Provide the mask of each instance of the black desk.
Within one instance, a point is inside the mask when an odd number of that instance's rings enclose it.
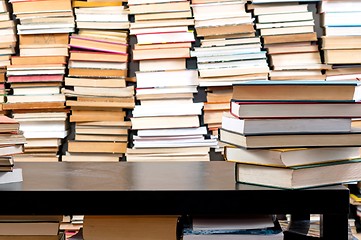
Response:
[[[1,195],[0,200],[1,207],[0,214],[74,214],[78,215],[91,214],[189,214],[191,215],[268,213],[273,214],[292,214],[297,215],[322,214],[323,226],[321,233],[326,240],[347,240],[349,203],[349,190],[341,185],[307,190],[283,190],[235,183],[233,163],[228,162],[212,161],[210,162],[141,163],[129,163],[125,162],[111,163],[19,163],[15,166],[23,168],[24,181],[20,183],[4,184],[0,186]]]

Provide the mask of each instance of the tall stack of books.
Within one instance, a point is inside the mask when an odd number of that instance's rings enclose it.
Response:
[[[134,86],[129,86],[127,81],[128,73],[128,33],[129,29],[128,10],[121,0],[114,1],[73,1],[77,32],[71,35],[69,44],[70,52],[68,67],[68,75],[65,79],[65,87],[63,91],[67,97],[66,104],[71,110],[70,123],[74,128],[74,135],[69,140],[65,155],[62,156],[62,161],[118,161],[124,156],[128,142],[128,130],[132,122],[126,120],[127,110],[133,109],[135,104],[134,95]]]
[[[361,130],[350,127],[352,118],[361,116],[360,96],[359,92],[360,84],[356,81],[259,81],[234,85],[230,112],[224,115],[220,132],[220,140],[230,145],[225,147],[225,157],[227,161],[236,162],[236,182],[255,184],[281,188],[296,189],[349,182],[361,180],[361,161],[360,157],[361,135]]]
[[[6,0],[2,0],[0,3],[0,31],[1,35],[0,44],[0,111],[2,111],[2,104],[6,101],[5,97],[6,93],[5,89],[6,75],[6,66],[10,65],[10,61],[11,55],[15,54],[15,50],[17,41],[16,32],[16,26],[14,21],[10,17],[9,8],[9,4]]]
[[[321,48],[323,52],[325,63],[332,67],[326,71],[326,80],[330,81],[347,80],[359,80],[361,76],[361,59],[360,55],[361,51],[361,23],[359,16],[361,13],[361,3],[358,1],[322,1],[319,5],[319,10],[321,18],[321,27],[323,31],[323,35],[321,39]],[[360,126],[360,118],[353,119],[353,126]]]
[[[20,127],[28,141],[25,145],[24,154],[16,156],[15,161],[31,161],[35,160],[50,161],[59,161],[59,147],[64,138],[68,135],[68,127],[66,123],[67,113],[65,106],[65,96],[60,92],[63,85],[66,66],[66,60],[68,56],[68,39],[69,33],[74,31],[74,19],[70,0],[61,1],[51,0],[43,1],[11,1],[13,12],[18,22],[17,31],[19,38],[19,55],[11,57],[11,64],[7,69],[8,82],[10,86],[10,93],[7,97],[7,101],[3,109],[12,110],[13,115],[20,123]]]
[[[22,169],[15,167],[14,159],[13,158],[14,156],[23,152],[24,145],[26,141],[22,133],[19,129],[19,122],[5,115],[0,115],[0,184],[15,182],[20,182],[23,180],[22,173]]]
[[[9,8],[8,2],[5,0],[1,0],[0,3],[0,32],[2,37],[0,41],[0,68],[3,73],[3,68],[4,70],[6,66],[10,65],[10,56],[14,54],[15,54],[15,49],[17,41],[16,32],[16,28],[14,20],[13,21],[10,17]]]
[[[193,101],[193,93],[197,93],[198,79],[198,70],[187,69],[187,61],[190,57],[190,49],[195,39],[194,32],[190,29],[194,24],[192,17],[190,4],[189,0],[174,0],[170,1],[158,0],[133,0],[128,2],[130,14],[134,15],[134,21],[130,25],[130,33],[135,41],[132,51],[133,60],[140,64],[135,72],[136,80],[136,97],[140,104],[136,105],[132,113],[132,129],[137,131],[133,137],[132,147],[127,150],[127,161],[164,161],[209,160],[210,147],[215,144],[214,140],[205,138],[207,131],[205,127],[200,125],[200,117],[202,113],[203,103],[197,103]]]
[[[17,240],[32,239],[55,240],[65,240],[66,238],[64,231],[60,231],[59,227],[61,221],[63,217],[62,215],[18,215],[14,216],[6,215],[2,215],[0,218],[0,240]]]
[[[321,40],[325,63],[331,65],[333,68],[326,71],[326,80],[355,80],[361,78],[361,21],[359,17],[361,13],[361,1],[342,1],[338,0],[336,1],[322,1],[319,5],[319,10],[321,18],[321,26],[323,31],[323,35]]]
[[[315,30],[315,19],[316,13],[311,10],[311,4],[307,0],[300,3],[293,1],[270,1],[254,0],[248,5],[248,9],[252,10],[253,14],[256,18],[256,28],[259,32],[263,42],[263,47],[267,50],[271,71],[269,77],[270,80],[325,80],[325,76],[322,72],[323,69],[327,69],[327,65],[322,64],[321,55],[319,51],[317,34]]]
[[[261,49],[261,38],[255,35],[254,20],[249,12],[246,11],[246,1],[215,1],[193,0],[191,5],[195,21],[195,29],[199,44],[192,49],[191,56],[196,59],[199,76],[200,86],[206,88],[206,100],[204,110],[204,124],[206,124],[212,137],[216,138],[218,129],[221,125],[222,115],[223,111],[229,111],[229,102],[228,93],[232,92],[232,83],[236,83],[240,81],[261,80],[268,79],[269,68],[267,63],[266,52]],[[217,99],[208,98],[208,93],[221,94],[218,96],[225,96]],[[216,151],[223,151],[221,144],[218,144]]]

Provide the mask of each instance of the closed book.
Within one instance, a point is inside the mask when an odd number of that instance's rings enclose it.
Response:
[[[17,182],[21,182],[23,181],[23,177],[22,170],[21,168],[13,168],[12,171],[0,172],[0,184],[13,183]],[[9,227],[4,226],[4,229],[6,229]],[[0,228],[3,235],[3,232],[0,225]],[[6,235],[5,232],[4,235]]]
[[[330,163],[307,165],[295,167],[278,167],[262,165],[238,163],[235,163],[235,174],[236,182],[252,184],[265,186],[284,189],[300,189],[316,187],[330,185],[346,183],[357,181],[361,178],[361,159],[358,158],[345,161],[339,161]]]
[[[333,147],[340,146],[357,146],[361,145],[361,130],[355,130],[350,132],[332,133],[310,133],[296,134],[292,133],[286,134],[264,134],[244,135],[221,128],[219,131],[219,137],[221,141],[229,144],[234,145],[241,147],[248,148],[274,148],[297,147],[324,147],[328,146]]]
[[[229,112],[223,112],[221,117],[222,123],[222,128],[243,134],[251,134],[294,133],[313,133],[342,132],[346,132],[351,131],[351,118],[279,118],[239,118],[234,116]]]
[[[138,239],[161,240],[174,240],[178,239],[178,216],[164,215],[157,216],[149,215],[145,216],[141,215],[120,215],[108,216],[96,215],[98,216],[90,215],[85,215],[83,225],[83,235],[84,239],[90,240],[107,239],[111,240],[120,239]]]
[[[298,118],[317,117],[333,118],[338,117],[352,117],[356,118],[361,116],[361,107],[360,102],[348,102],[336,101],[332,102],[312,101],[244,101],[235,99],[231,99],[230,104],[230,112],[235,116],[241,118],[285,118],[294,117]]]
[[[226,145],[224,148],[224,157],[226,161],[263,165],[286,167],[290,167],[302,165],[317,164],[351,159],[360,157],[359,147],[328,147],[306,148],[290,148],[268,149],[247,149],[230,145]]]
[[[253,81],[255,82],[238,83],[233,85],[233,94],[232,98],[240,100],[279,100],[318,101],[356,101],[361,100],[360,90],[358,81],[284,81]],[[272,91],[269,91],[271,87]]]

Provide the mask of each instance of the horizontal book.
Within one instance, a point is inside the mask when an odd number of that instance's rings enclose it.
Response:
[[[220,141],[233,145],[246,148],[275,148],[298,147],[334,147],[357,146],[361,146],[361,131],[359,130],[343,133],[321,133],[287,134],[268,134],[248,135],[244,135],[221,128],[219,131],[219,137]]]
[[[198,116],[199,115],[190,115],[188,116],[168,116],[146,117],[132,117],[131,119],[132,125],[132,129],[156,129],[177,128],[181,128],[198,127],[200,126],[200,122]]]
[[[326,117],[330,118],[341,117],[357,117],[361,116],[361,106],[359,102],[332,102],[310,101],[307,102],[303,101],[296,102],[286,101],[239,101],[233,98],[230,103],[230,112],[235,116],[241,118],[289,118],[296,117],[294,118],[309,117]]]
[[[115,215],[111,216],[93,215],[85,215],[83,221],[83,235],[84,239],[92,240],[103,239],[144,239],[149,237],[151,233],[152,238],[160,240],[177,240],[177,232],[179,221],[179,216],[175,215],[161,215],[157,216],[153,215]]]
[[[233,99],[246,100],[296,100],[300,101],[304,100],[308,101],[312,100],[315,101],[319,100],[324,101],[357,101],[361,100],[360,89],[360,83],[356,81],[286,81],[256,81],[252,82],[248,82],[235,84],[233,86]],[[271,87],[272,91],[269,91]]]
[[[68,142],[68,150],[69,152],[80,153],[88,152],[95,153],[125,153],[126,151],[127,146],[127,142],[106,142],[86,141],[75,141],[73,140]]]
[[[346,132],[351,131],[351,118],[284,118],[280,119],[276,118],[239,118],[234,116],[228,112],[223,112],[222,117],[222,128],[243,134],[251,134],[294,133],[312,133],[319,132],[317,133],[338,132]]]
[[[164,43],[185,42],[193,42],[195,41],[195,37],[193,32],[191,31],[185,31],[183,32],[171,32],[157,33],[153,33],[139,34],[136,36],[138,45],[139,44],[154,44]]]
[[[347,160],[360,157],[359,147],[330,147],[308,148],[291,148],[269,149],[248,149],[237,147],[230,145],[226,145],[224,148],[224,156],[226,161],[253,164],[274,166],[283,167],[290,167],[302,165],[317,164],[338,161]]]
[[[0,184],[13,183],[17,182],[21,182],[23,181],[23,177],[22,170],[21,168],[13,168],[12,171],[2,172],[0,172]],[[5,227],[6,229],[8,228],[6,227]],[[1,225],[0,228],[1,230]],[[6,235],[5,232],[4,234]]]
[[[152,71],[146,72],[136,71],[135,73],[137,80],[137,88],[142,88],[163,87],[190,86],[194,86],[198,85],[198,71],[194,70],[177,70],[173,71]]]
[[[235,176],[236,182],[259,185],[284,189],[301,189],[352,182],[361,180],[361,159],[358,158],[345,161],[339,161],[331,163],[323,164],[306,165],[304,166],[286,168],[261,165],[239,163],[235,163]]]
[[[66,235],[64,231],[60,231],[58,235],[0,235],[0,240],[66,240]]]

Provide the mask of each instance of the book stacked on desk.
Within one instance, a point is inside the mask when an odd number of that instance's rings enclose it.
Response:
[[[236,181],[283,188],[305,188],[346,182],[357,181],[361,178],[360,171],[361,164],[359,148],[361,144],[361,130],[352,128],[352,117],[360,114],[360,106],[358,90],[359,83],[346,81],[338,82],[303,82],[299,81],[281,82],[271,81],[239,84],[234,86],[230,113],[224,114],[220,131],[220,140],[233,146],[226,146],[225,153],[226,160],[236,162]]]
[[[0,115],[0,184],[15,182],[20,182],[23,180],[22,173],[22,169],[15,167],[14,156],[23,152],[24,145],[26,141],[22,133],[19,129],[19,122],[5,115]]]
[[[11,1],[14,15],[18,21],[17,32],[19,39],[19,55],[11,57],[11,64],[7,69],[7,74],[10,91],[3,109],[12,110],[13,115],[20,123],[20,128],[28,140],[23,154],[16,156],[15,161],[30,161],[37,159],[44,161],[59,161],[58,154],[60,143],[68,134],[68,126],[66,122],[65,95],[61,93],[66,69],[66,60],[68,56],[68,41],[69,33],[73,32],[75,24],[70,0],[62,1],[47,0],[45,1]]]
[[[69,121],[74,127],[74,136],[68,139],[66,153],[62,157],[62,161],[118,161],[124,156],[128,142],[128,130],[132,123],[126,119],[127,112],[134,108],[135,103],[134,94],[134,87],[128,82],[128,58],[129,42],[128,33],[129,29],[128,10],[123,1],[73,1],[77,33],[72,34],[69,41],[70,53],[68,65],[69,72],[65,80],[65,87],[63,91],[66,96],[66,104],[71,110]]]
[[[248,5],[248,9],[252,11],[257,20],[255,25],[263,41],[263,46],[267,51],[271,68],[270,76],[270,80],[304,80],[308,79],[313,80],[324,80],[325,77],[321,71],[329,66],[322,64],[321,55],[319,51],[317,42],[318,40],[315,28],[315,16],[311,9],[311,3],[299,3],[295,1],[257,1],[257,0]]]
[[[134,132],[132,145],[127,152],[127,161],[208,161],[210,148],[215,145],[215,141],[211,139],[204,139],[207,132],[206,128],[201,125],[200,118],[202,114],[203,103],[195,102],[193,94],[197,92],[198,83],[198,71],[187,68],[187,61],[190,57],[190,49],[195,41],[195,35],[192,29],[194,22],[191,11],[190,1],[186,0],[176,1],[150,0],[133,0],[128,2],[130,14],[134,15],[134,20],[130,25],[130,33],[135,42],[132,49],[133,59],[139,64],[135,72],[136,80],[136,97],[139,102],[133,110],[131,120]]]

